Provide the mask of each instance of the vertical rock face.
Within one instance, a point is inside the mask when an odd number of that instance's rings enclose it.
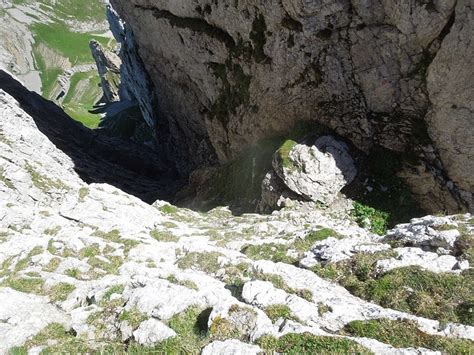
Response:
[[[415,191],[422,194],[422,186],[433,185],[432,196],[424,204],[429,205],[436,200],[443,208],[455,209],[472,201],[472,163],[466,163],[472,153],[472,104],[474,96],[467,83],[472,82],[472,46],[468,40],[472,35],[472,0],[421,1],[417,0],[323,1],[277,0],[254,3],[245,1],[111,0],[112,4],[133,33],[139,55],[153,84],[154,112],[158,118],[160,140],[184,172],[219,161],[224,162],[234,158],[246,147],[262,139],[288,132],[300,121],[317,121],[349,140],[362,151],[369,152],[376,146],[416,157],[415,169],[404,172]]]
[[[101,86],[104,95],[102,100],[107,103],[115,102],[120,100],[120,72],[121,60],[116,54],[104,48],[96,41],[94,40],[90,42],[91,53],[96,63],[101,82]]]

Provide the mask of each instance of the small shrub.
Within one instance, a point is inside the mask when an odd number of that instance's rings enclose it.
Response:
[[[176,214],[178,212],[178,208],[174,206],[167,204],[169,205],[164,205],[159,208],[160,211],[166,214]]]
[[[284,320],[289,319],[297,321],[299,320],[297,318],[293,316],[291,309],[286,305],[282,304],[277,304],[275,305],[271,305],[265,308],[264,312],[265,312],[270,319],[274,322],[281,318],[286,319]]]
[[[353,205],[354,208],[353,215],[356,221],[360,226],[364,228],[368,227],[366,223],[369,221],[370,223],[370,229],[373,233],[377,234],[382,235],[386,232],[388,225],[390,214],[362,204],[355,201]]]

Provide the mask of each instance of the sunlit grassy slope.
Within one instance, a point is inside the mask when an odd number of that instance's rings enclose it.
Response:
[[[49,14],[49,23],[35,23],[30,26],[35,41],[33,52],[36,64],[36,68],[40,73],[42,84],[43,96],[52,100],[56,99],[57,80],[67,69],[79,65],[94,63],[89,47],[89,42],[92,38],[106,46],[111,46],[112,42],[110,38],[100,34],[103,27],[99,25],[95,28],[94,24],[102,24],[105,20],[105,6],[101,0],[13,0],[14,4],[21,5],[36,4],[40,6],[41,10]],[[101,91],[99,85],[100,79],[95,71],[75,73],[71,79],[71,84],[68,92],[62,103],[63,107],[70,116],[91,128],[97,128],[99,121],[99,116],[88,112],[101,96]],[[83,32],[86,23],[88,32]]]

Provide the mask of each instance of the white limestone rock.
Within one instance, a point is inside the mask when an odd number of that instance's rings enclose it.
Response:
[[[429,271],[437,273],[457,271],[460,271],[469,267],[469,263],[463,263],[458,261],[454,256],[448,255],[439,255],[436,253],[430,252],[426,252],[418,248],[396,248],[395,250],[398,254],[397,258],[386,259],[377,261],[376,267],[379,272],[386,272],[393,269],[410,266],[419,266]]]
[[[235,339],[230,339],[223,341],[215,341],[205,347],[202,351],[202,355],[256,355],[261,353],[262,349],[258,346],[245,343]]]
[[[139,327],[133,332],[133,336],[136,341],[140,344],[146,346],[151,346],[155,345],[160,342],[169,338],[176,336],[176,332],[168,327],[163,323],[155,319],[151,318],[141,323]]]
[[[0,353],[6,353],[10,348],[21,345],[28,339],[33,336],[51,323],[59,323],[64,325],[67,330],[70,324],[70,316],[48,303],[47,298],[16,291],[10,288],[0,288]]]
[[[433,249],[443,248],[448,250],[452,249],[455,241],[460,235],[458,228],[458,222],[452,218],[448,217],[424,216],[426,217],[412,219],[409,223],[397,225],[397,226],[388,232],[385,238],[386,241],[393,241],[411,246]]]
[[[354,180],[357,173],[353,160],[348,151],[347,145],[330,136],[323,136],[318,139],[312,144],[307,145],[303,144],[297,144],[290,150],[287,157],[282,160],[279,153],[276,154],[273,163],[273,167],[276,173],[288,188],[295,193],[307,199],[329,205],[335,200],[339,191],[345,186]]]

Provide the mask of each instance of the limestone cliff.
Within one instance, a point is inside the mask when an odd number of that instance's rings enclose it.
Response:
[[[7,74],[0,70],[0,320],[0,354],[64,354],[230,354],[293,353],[336,354],[357,353],[382,355],[441,354],[469,354],[473,348],[474,334],[473,306],[474,220],[471,214],[438,217],[427,216],[396,227],[382,236],[357,226],[350,215],[320,210],[310,203],[299,203],[268,216],[253,214],[234,216],[226,206],[204,213],[176,207],[156,198],[166,198],[173,184],[173,176],[168,176],[154,153],[144,147],[87,129],[75,122],[54,104],[29,91]]]
[[[265,138],[286,134],[299,122],[313,121],[325,125],[352,142],[359,150],[368,154],[379,147],[400,153],[408,162],[400,172],[426,208],[452,210],[472,205],[474,140],[472,132],[474,92],[472,88],[474,47],[470,40],[474,30],[473,0],[422,1],[418,0],[323,1],[277,0],[261,2],[244,1],[112,0],[112,4],[133,34],[140,58],[151,78],[158,139],[167,153],[184,173],[196,168],[234,159],[247,147]]]

